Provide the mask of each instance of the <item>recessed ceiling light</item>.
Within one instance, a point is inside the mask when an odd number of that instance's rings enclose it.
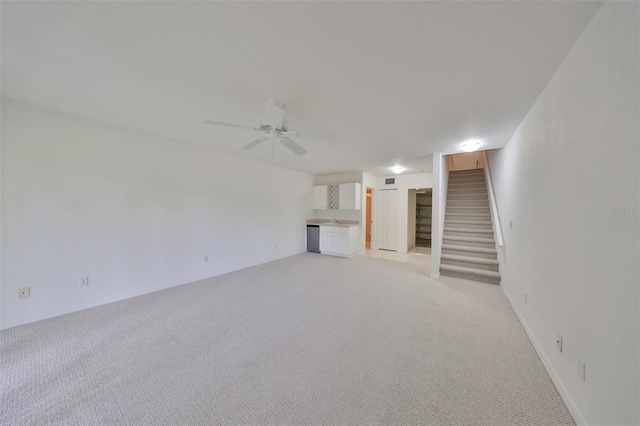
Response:
[[[398,174],[402,173],[405,169],[404,167],[400,166],[395,166],[390,168],[393,173]]]
[[[472,139],[474,140],[469,140],[463,143],[461,147],[463,151],[468,152],[473,152],[478,150],[480,146],[481,145],[479,140],[478,140]]]

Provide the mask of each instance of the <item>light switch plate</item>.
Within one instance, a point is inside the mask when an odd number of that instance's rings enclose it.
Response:
[[[577,357],[576,360],[577,360],[578,372],[579,377],[583,380],[581,381],[586,381],[586,364],[584,361]]]
[[[562,352],[563,348],[563,338],[561,335],[557,335],[556,345],[559,352]]]

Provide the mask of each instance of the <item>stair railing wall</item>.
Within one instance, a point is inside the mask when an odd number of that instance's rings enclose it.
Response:
[[[485,177],[487,184],[488,193],[490,202],[490,208],[491,216],[494,228],[498,246],[503,247],[504,243],[500,219],[495,196],[493,188],[493,183],[492,181],[490,167],[486,153],[486,151],[482,151],[482,153],[485,165],[484,170]]]
[[[448,186],[449,166],[450,157],[446,156],[441,153],[433,153],[433,181],[432,204],[432,210],[431,271],[431,278],[439,279],[440,275],[439,271],[440,269],[446,205]]]

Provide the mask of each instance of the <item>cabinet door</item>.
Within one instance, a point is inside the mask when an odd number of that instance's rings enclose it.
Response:
[[[313,192],[312,209],[316,209],[321,210],[327,209],[327,185],[318,185],[313,187]]]
[[[333,234],[329,232],[324,232],[320,231],[320,236],[319,247],[321,252],[333,252]]]
[[[347,184],[340,184],[339,196],[340,196],[339,208],[345,210],[343,209],[352,210],[360,210],[361,201],[360,198],[361,197],[360,190],[361,185],[358,183],[349,183]]]
[[[349,238],[349,233],[333,233],[333,252],[339,254],[350,255]]]

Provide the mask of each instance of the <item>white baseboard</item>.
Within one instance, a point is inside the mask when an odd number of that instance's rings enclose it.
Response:
[[[431,278],[433,279],[437,279],[436,280],[440,278],[440,274],[431,274]]]
[[[530,328],[517,308],[513,300],[505,289],[505,286],[500,285],[505,295],[518,319],[525,331],[553,382],[577,425],[582,426],[580,425],[588,426],[586,421],[555,370],[546,355],[543,351],[541,346],[533,334]]]

